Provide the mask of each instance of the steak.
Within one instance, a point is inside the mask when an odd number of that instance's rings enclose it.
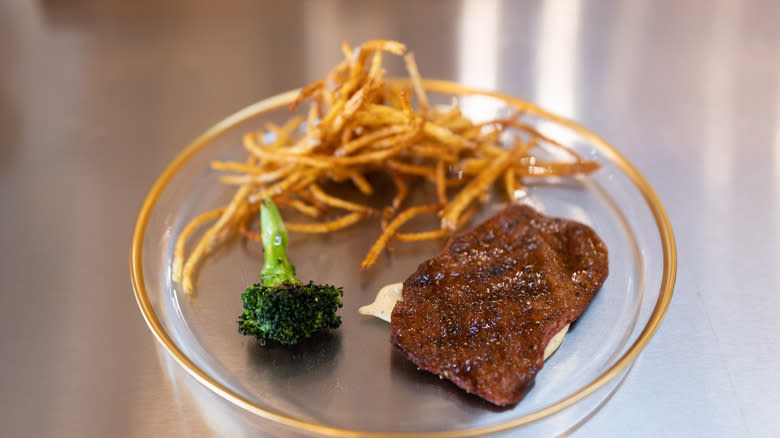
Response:
[[[607,247],[591,228],[578,222],[546,216],[527,206],[511,205],[477,227],[454,236],[436,256],[422,263],[403,285],[403,299],[395,305],[391,318],[391,343],[420,368],[450,380],[463,389],[499,406],[514,404],[520,401],[532,385],[536,375],[543,365],[543,352],[550,339],[565,326],[578,318],[587,307],[608,275]]]

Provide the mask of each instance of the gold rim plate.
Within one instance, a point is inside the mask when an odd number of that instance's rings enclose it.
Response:
[[[173,339],[161,322],[150,299],[144,274],[143,247],[150,215],[165,188],[178,171],[197,153],[222,134],[249,120],[290,104],[295,98],[300,90],[292,90],[261,101],[237,112],[210,128],[187,147],[169,164],[151,188],[141,208],[135,227],[130,256],[130,266],[133,286],[139,307],[150,329],[165,350],[197,381],[233,404],[262,418],[307,432],[331,436],[369,437],[418,436],[428,437],[481,436],[504,431],[533,423],[565,409],[590,396],[626,371],[650,340],[658,328],[671,300],[676,276],[676,249],[672,229],[662,203],[651,186],[634,165],[612,146],[595,134],[576,123],[557,116],[523,100],[498,93],[478,90],[447,81],[425,80],[424,85],[428,91],[456,95],[481,95],[499,99],[516,108],[532,113],[568,128],[589,142],[592,147],[614,164],[628,177],[643,198],[652,215],[658,234],[663,259],[659,293],[653,309],[644,327],[626,351],[595,380],[564,399],[537,411],[501,423],[467,429],[408,434],[353,430],[320,424],[262,407],[227,387],[195,364]],[[411,86],[408,80],[395,80],[396,84],[405,87]]]

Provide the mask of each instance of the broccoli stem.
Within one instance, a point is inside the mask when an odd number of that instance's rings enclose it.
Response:
[[[264,197],[261,202],[261,236],[265,257],[265,261],[260,273],[260,277],[264,286],[273,287],[286,283],[295,284],[301,284],[295,275],[295,268],[289,261],[286,253],[288,242],[288,235],[280,214],[276,206],[268,197]]]
[[[286,252],[288,241],[287,233],[278,210],[270,199],[264,198],[261,205],[262,230],[261,235],[266,259],[260,273],[262,284],[258,283],[247,288],[241,297],[244,311],[238,318],[238,333],[252,336],[264,345],[269,339],[283,344],[295,344],[301,340],[311,337],[313,333],[321,329],[339,327],[342,319],[335,314],[343,305],[341,298],[343,290],[327,284],[316,284],[311,281],[304,285],[295,277],[295,269],[288,259]]]

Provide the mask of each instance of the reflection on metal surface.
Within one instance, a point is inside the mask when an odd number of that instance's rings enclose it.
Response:
[[[643,55],[637,48],[641,42],[643,24],[648,12],[649,2],[641,1],[639,2],[619,2],[616,8],[617,14],[614,26],[610,27],[610,36],[607,48],[606,60],[608,67],[604,81],[608,86],[602,86],[603,92],[611,96],[615,106],[621,108],[631,105],[631,95],[627,90],[631,90],[633,85],[632,81],[635,77],[636,69],[640,64],[636,58]]]
[[[460,13],[458,39],[458,82],[485,89],[496,90],[498,83],[499,50],[501,46],[499,20],[501,12],[499,0],[466,0]]]
[[[541,15],[539,45],[537,51],[536,70],[537,87],[535,101],[541,106],[570,119],[577,119],[576,87],[579,70],[579,48],[578,41],[581,17],[581,5],[579,0],[572,1],[564,0],[545,0],[543,4]]]
[[[779,201],[776,206],[780,208],[780,199],[776,199],[780,196],[780,87],[778,87],[778,93],[776,97],[775,107],[776,117],[774,137],[774,175],[775,187],[776,201]],[[775,217],[780,217],[780,211],[778,211]],[[780,222],[775,224],[780,226]]]
[[[710,201],[720,204],[732,196],[735,150],[733,146],[735,140],[731,120],[734,109],[732,88],[734,71],[738,66],[734,61],[737,29],[733,24],[738,19],[741,8],[736,3],[719,0],[712,4],[713,21],[710,26],[711,38],[711,48],[707,51],[706,70],[703,71],[705,83],[704,89],[707,102],[703,109],[706,119],[706,152],[701,155],[704,161],[702,177],[706,184],[712,184],[717,189],[707,192],[712,197]],[[720,221],[721,226],[726,224]]]
[[[536,71],[536,102],[541,106],[570,119],[577,119],[576,88],[577,84],[579,57],[578,39],[580,18],[580,1],[554,0],[547,0],[543,3],[539,31],[539,46],[537,50]],[[540,126],[540,131],[566,145],[570,145],[576,135],[569,130],[555,123],[545,123]]]
[[[338,29],[340,16],[338,8],[334,8],[332,3],[326,2],[312,2],[303,12],[303,20],[305,24],[302,30],[306,38],[305,51],[305,58],[307,83],[314,78],[319,78],[325,72],[329,71],[338,59],[338,55],[335,51],[341,44],[338,34]]]
[[[774,172],[773,176],[774,182],[774,195],[773,199],[774,209],[775,227],[774,240],[774,264],[777,265],[780,260],[780,224],[780,194],[780,85],[777,88],[777,95],[775,99],[775,116],[776,120],[774,126],[775,130],[774,135],[773,161],[774,165]],[[780,285],[780,269],[774,269],[774,285]],[[780,66],[780,57],[777,64]],[[778,309],[780,314],[780,305]]]
[[[780,218],[780,86],[778,86],[774,104],[775,117],[774,130],[774,146],[773,150],[774,174],[773,173],[775,186],[775,218]],[[780,222],[776,222],[775,224],[778,230],[776,237],[776,241],[780,241]],[[778,67],[778,71],[780,71],[780,58],[778,58],[777,63]],[[780,252],[780,245],[776,245],[776,249]],[[780,270],[776,270],[776,274],[780,275]],[[778,281],[776,284],[780,284],[780,277]],[[780,83],[780,78],[778,78],[778,83]],[[780,260],[780,257],[776,258]]]
[[[259,437],[290,436],[288,431],[268,423],[261,422],[259,418],[249,416],[244,411],[233,409],[231,405],[199,383],[188,374],[181,367],[161,345],[156,349],[161,366],[171,383],[173,388],[175,402],[179,417],[185,418],[196,410],[203,421],[198,424],[188,424],[185,430],[189,436],[200,436],[204,434],[203,427],[207,428],[210,435],[221,437]]]

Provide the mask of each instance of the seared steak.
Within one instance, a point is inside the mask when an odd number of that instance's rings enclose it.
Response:
[[[420,368],[450,380],[463,389],[497,405],[507,405],[519,402],[533,383],[536,374],[543,367],[543,353],[549,340],[567,324],[578,318],[595,296],[608,274],[607,247],[590,227],[577,222],[546,216],[527,206],[512,205],[478,226],[451,238],[437,255],[423,263],[403,284],[403,300],[396,303],[391,316],[391,343]]]

